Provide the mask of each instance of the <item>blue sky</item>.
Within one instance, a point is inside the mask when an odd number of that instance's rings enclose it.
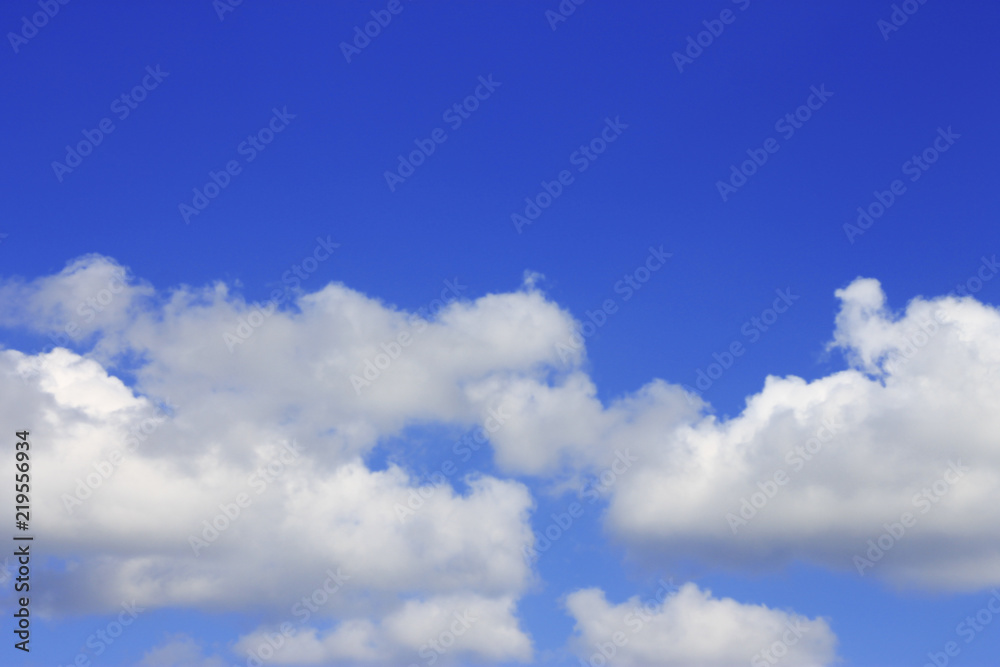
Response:
[[[324,568],[360,558],[352,583],[312,621],[320,641],[279,650],[269,664],[425,664],[421,622],[464,601],[487,619],[433,659],[440,664],[587,664],[625,600],[655,596],[660,578],[685,587],[615,657],[622,664],[741,664],[772,643],[770,624],[805,618],[813,630],[774,664],[918,665],[957,642],[947,664],[984,665],[1000,648],[1000,622],[984,625],[967,643],[957,626],[987,605],[1000,582],[994,511],[1000,467],[990,400],[997,387],[996,179],[1000,101],[993,84],[1000,8],[985,2],[832,3],[784,7],[752,0],[677,3],[517,2],[158,3],[17,2],[0,9],[8,50],[0,62],[10,101],[2,112],[8,168],[0,188],[0,318],[5,428],[34,431],[38,549],[30,657],[6,645],[4,664],[69,665],[82,652],[97,665],[246,664],[246,647],[288,617],[288,602],[322,583]],[[202,556],[189,550],[186,536],[244,488],[247,475],[283,439],[301,440],[307,449],[257,502],[260,512]],[[66,510],[62,496],[151,414],[164,421],[79,512]],[[917,526],[862,577],[851,558],[905,510],[917,513]],[[792,478],[743,531],[730,532],[725,516],[779,468]],[[841,432],[798,474],[783,455],[815,434],[825,417],[844,420]],[[148,609],[99,657],[87,637],[114,620],[127,594]],[[909,498],[959,458],[972,466],[923,514]],[[436,487],[417,524],[361,509]],[[536,560],[516,556],[576,501],[584,513]],[[454,447],[463,434],[483,433],[499,404],[512,415],[465,461]],[[589,503],[585,490],[631,445],[639,459]],[[743,627],[717,654],[695,630],[702,611],[711,628]],[[362,568],[389,544],[413,550],[411,559]],[[366,364],[409,332],[388,368],[364,376]],[[336,633],[365,626],[367,654]],[[299,520],[290,514],[304,487],[314,498]],[[917,341],[912,360],[892,366],[906,340]],[[940,323],[923,344],[913,334],[929,318]],[[281,517],[283,529],[269,535],[263,517]],[[157,512],[177,498],[177,520]],[[260,307],[260,324],[237,326]],[[581,344],[566,343],[586,321]],[[16,602],[6,580],[4,609]]]

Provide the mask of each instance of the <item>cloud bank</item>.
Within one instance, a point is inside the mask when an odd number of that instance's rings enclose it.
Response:
[[[32,425],[32,437],[47,445],[38,455],[37,526],[66,566],[44,600],[49,612],[101,612],[133,599],[145,607],[176,606],[215,610],[258,610],[264,625],[236,643],[241,651],[255,650],[285,623],[295,628],[271,659],[280,663],[340,661],[392,664],[430,650],[443,661],[530,661],[532,639],[518,618],[517,603],[537,575],[522,554],[532,546],[530,490],[507,475],[522,475],[545,483],[597,474],[625,450],[636,460],[626,476],[606,491],[605,531],[640,559],[753,572],[801,560],[913,587],[969,591],[1000,584],[1000,451],[995,436],[1000,426],[1000,312],[970,297],[914,298],[901,313],[889,310],[878,281],[859,278],[835,293],[841,303],[830,346],[844,353],[848,369],[814,380],[768,377],[740,415],[719,421],[702,400],[661,378],[603,405],[587,372],[583,349],[567,359],[565,342],[577,335],[578,322],[528,281],[518,291],[440,303],[431,314],[406,312],[335,283],[295,297],[291,308],[248,303],[224,284],[159,291],[104,256],[80,257],[54,276],[0,282],[0,325],[73,340],[72,346],[30,356],[13,349],[0,350],[0,408],[7,422]],[[623,664],[723,664],[769,645],[783,626],[800,622],[811,630],[789,653],[786,664],[822,664],[832,659],[834,639],[825,621],[722,599],[689,585],[661,604],[644,632],[619,649]],[[487,429],[499,476],[463,471],[463,484],[419,477],[406,459],[375,469],[364,462],[379,443],[421,425]],[[567,610],[577,621],[576,647],[586,655],[627,611],[592,589],[568,593]],[[244,321],[253,333],[234,346],[224,341]],[[147,659],[162,661],[193,648],[181,643]],[[743,628],[733,641],[706,640],[728,626]],[[426,499],[410,517],[398,512],[416,493]],[[343,579],[332,594],[327,580],[340,571]]]

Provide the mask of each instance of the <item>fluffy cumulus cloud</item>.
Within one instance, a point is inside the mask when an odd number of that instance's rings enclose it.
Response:
[[[0,352],[5,421],[32,425],[32,439],[46,446],[36,455],[36,466],[50,471],[36,482],[37,525],[55,553],[69,560],[66,569],[55,573],[43,599],[49,610],[105,611],[126,600],[145,608],[177,606],[219,610],[252,608],[297,622],[346,618],[371,628],[366,646],[389,627],[391,646],[408,647],[405,623],[425,617],[412,612],[412,601],[426,598],[439,609],[451,604],[462,613],[459,595],[475,596],[464,605],[493,620],[505,620],[490,625],[505,641],[481,629],[468,633],[462,650],[509,658],[530,655],[530,643],[513,614],[514,600],[531,576],[520,550],[531,538],[528,522],[532,499],[523,485],[486,476],[469,476],[464,496],[445,483],[418,482],[397,465],[375,472],[356,459],[326,469],[312,464],[312,452],[294,441],[261,437],[242,443],[241,457],[225,457],[219,448],[236,444],[200,440],[206,450],[184,454],[170,447],[175,438],[200,438],[123,385],[95,362],[60,348],[35,360],[10,350]],[[316,596],[317,586],[335,579],[337,592]],[[372,653],[372,659],[388,659],[403,648]],[[412,506],[413,493],[423,501],[413,510],[401,514],[400,508]]]
[[[649,456],[649,463],[617,489],[608,517],[611,529],[638,548],[670,549],[730,564],[776,564],[802,557],[834,568],[850,568],[865,576],[884,576],[902,585],[967,590],[1000,584],[1000,536],[991,528],[1000,522],[1000,452],[996,437],[1000,422],[995,400],[1000,393],[1000,312],[969,298],[914,299],[899,315],[888,311],[878,282],[860,279],[836,294],[843,301],[832,345],[845,350],[854,368],[809,382],[796,378],[768,378],[762,391],[749,398],[742,415],[723,423],[710,417],[675,430],[669,451],[687,464],[687,473],[666,457]]]
[[[604,405],[584,367],[584,352],[563,353],[578,324],[527,280],[519,291],[439,303],[432,314],[406,312],[334,283],[292,297],[282,308],[248,303],[224,284],[156,291],[107,258],[89,255],[50,277],[0,282],[0,324],[73,339],[72,347],[31,355],[0,349],[0,417],[30,427],[39,447],[35,523],[62,564],[41,602],[49,611],[104,612],[133,599],[139,605],[258,611],[267,622],[238,642],[247,651],[278,635],[284,661],[398,663],[425,650],[448,660],[529,660],[533,645],[518,618],[517,603],[535,576],[522,553],[531,548],[531,494],[520,481],[465,471],[452,479],[416,477],[405,458],[375,469],[364,462],[375,446],[421,425],[487,429],[498,470],[560,485],[593,474],[615,478],[604,488],[607,530],[642,557],[753,569],[802,559],[922,586],[968,589],[1000,584],[1000,453],[995,399],[1000,389],[1000,313],[970,298],[914,299],[901,314],[889,311],[877,281],[859,279],[842,290],[832,346],[845,352],[850,368],[813,381],[770,377],[739,416],[720,422],[699,398],[661,379]],[[636,655],[677,630],[675,604],[709,614],[753,618],[754,642],[780,614],[685,590],[658,612],[659,625],[628,648]],[[586,638],[592,621],[618,611],[591,592],[570,598]],[[804,642],[803,656],[819,656],[828,644]],[[480,619],[467,627],[451,627],[465,612]],[[192,649],[182,638],[164,656]]]
[[[566,609],[575,621],[575,631],[571,646],[580,661],[589,666],[618,665],[625,667],[686,667],[693,664],[702,667],[727,667],[749,663],[754,666],[779,664],[797,667],[818,667],[834,663],[836,638],[824,619],[809,619],[793,613],[750,604],[742,604],[734,600],[713,598],[710,591],[701,590],[694,584],[689,583],[664,598],[662,594],[644,601],[637,596],[619,604],[610,603],[601,589],[583,589],[567,596]]]
[[[809,382],[797,377],[768,377],[761,392],[749,397],[741,415],[723,421],[706,412],[699,398],[658,380],[604,407],[588,378],[577,372],[552,385],[536,378],[496,381],[492,400],[508,404],[514,425],[496,435],[497,457],[515,471],[535,473],[552,469],[568,460],[597,471],[613,459],[615,451],[627,450],[638,462],[612,486],[606,527],[641,556],[739,569],[777,567],[798,558],[918,587],[970,590],[1000,584],[1000,535],[993,528],[1000,520],[1000,450],[995,437],[1000,425],[995,396],[1000,395],[1000,312],[969,297],[916,298],[901,312],[889,311],[879,282],[860,278],[835,294],[842,301],[830,347],[843,351],[850,368]]]
[[[663,439],[681,425],[690,423],[699,416],[697,406],[701,403],[685,393],[681,387],[655,380],[636,392],[615,401],[605,408],[597,396],[597,388],[583,371],[575,369],[567,373],[554,385],[547,378],[535,376],[495,377],[477,386],[485,401],[503,405],[512,418],[507,426],[492,436],[497,462],[504,470],[533,475],[554,475],[567,468],[594,471],[609,465],[624,449],[637,450],[637,445],[654,450]]]
[[[0,287],[0,325],[14,325],[28,323],[34,328],[44,333],[57,344],[65,345],[73,341],[86,341],[95,333],[102,332],[111,337],[131,320],[140,304],[152,297],[154,290],[149,284],[137,280],[123,267],[99,255],[87,255],[72,261],[58,274],[39,278],[30,282],[17,279],[7,279]]]
[[[547,340],[570,331],[571,318],[532,289],[449,304],[430,317],[407,314],[335,284],[297,298],[296,307],[275,311],[230,353],[223,338],[256,309],[220,285],[155,294],[105,257],[86,257],[56,275],[30,282],[6,281],[2,322],[46,333],[71,331],[77,304],[106,288],[106,277],[122,276],[99,304],[87,335],[69,336],[85,356],[61,347],[36,355],[0,350],[0,403],[5,423],[26,424],[40,444],[35,465],[49,472],[36,481],[36,526],[65,565],[51,574],[53,582],[39,601],[48,611],[101,612],[131,600],[146,609],[172,605],[210,610],[256,610],[269,619],[299,621],[295,649],[311,654],[310,632],[329,657],[355,660],[347,636],[358,637],[370,661],[391,661],[439,637],[424,621],[466,611],[488,620],[464,633],[450,654],[501,660],[530,658],[531,643],[516,617],[516,602],[533,575],[521,552],[530,541],[531,496],[522,483],[471,473],[464,476],[461,492],[445,479],[419,479],[397,464],[371,470],[362,459],[379,441],[414,425],[444,423],[460,428],[503,418],[502,408],[482,402],[471,388],[486,376],[531,372],[556,357]],[[401,354],[359,393],[350,380],[402,333],[411,335]],[[331,572],[341,583],[321,606],[311,597]],[[128,387],[114,373],[128,372],[134,379]],[[161,651],[168,656],[191,647],[185,644]]]
[[[236,646],[239,653],[280,664],[324,664],[341,661],[394,664],[408,664],[407,660],[417,660],[424,664],[463,664],[471,660],[478,662],[528,661],[532,654],[531,643],[519,627],[515,612],[515,602],[510,596],[490,599],[468,593],[410,601],[376,621],[365,618],[345,618],[334,626],[321,630],[308,626],[300,632],[294,623],[261,630],[240,638]]]
[[[208,656],[204,655],[202,646],[190,637],[183,635],[170,636],[164,643],[146,652],[143,657],[138,663],[136,667],[226,667],[225,661],[217,656]]]

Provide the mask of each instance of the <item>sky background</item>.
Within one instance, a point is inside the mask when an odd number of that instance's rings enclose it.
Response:
[[[852,367],[850,356],[830,347],[842,302],[834,294],[860,277],[878,280],[895,317],[915,298],[942,298],[966,283],[1000,247],[996,224],[1000,99],[996,92],[1000,9],[995,3],[925,1],[895,30],[886,30],[896,5],[886,2],[775,4],[756,0],[668,3],[586,1],[555,21],[559,2],[410,2],[349,59],[342,48],[385,2],[101,3],[68,2],[28,39],[13,39],[40,4],[17,0],[0,7],[8,47],[0,62],[8,100],[0,113],[7,168],[0,187],[0,276],[5,287],[0,344],[31,356],[51,350],[54,321],[18,301],[18,290],[87,255],[129,269],[130,283],[149,287],[145,309],[161,313],[172,290],[225,284],[236,309],[267,301],[288,269],[312,254],[320,236],[340,245],[295,291],[302,296],[338,283],[388,312],[416,313],[441,295],[446,280],[462,286],[463,304],[492,295],[533,294],[580,323],[610,298],[619,308],[586,341],[578,366],[605,407],[656,379],[689,387],[736,340],[747,350],[702,393],[705,414],[736,418],[770,375],[815,381]],[[845,665],[918,665],[956,637],[956,624],[985,606],[1000,577],[991,575],[967,586],[924,586],[856,572],[794,550],[772,563],[735,557],[709,563],[659,547],[650,554],[605,526],[606,497],[531,567],[532,582],[517,589],[515,615],[534,647],[529,664],[575,665],[593,652],[572,653],[575,619],[565,611],[568,594],[599,587],[613,604],[654,595],[660,578],[693,583],[717,597],[826,620]],[[197,646],[204,664],[245,664],[233,642],[276,618],[264,599],[256,606],[204,601],[150,607],[93,665],[168,665],[148,656],[157,646]],[[134,546],[53,538],[46,547],[42,518],[33,573],[40,591],[29,659],[4,645],[4,664],[69,665],[91,635],[117,614],[70,603],[56,588],[73,575],[66,563],[136,553]],[[454,457],[450,445],[474,424],[462,410],[413,408],[374,436],[360,456],[371,472],[399,466],[420,480]],[[472,491],[459,477],[472,470],[525,485],[531,497],[530,528],[540,532],[575,498],[560,485],[604,468],[569,465],[541,474],[498,464],[487,445],[450,482],[461,495]],[[101,341],[114,339],[111,324],[64,346],[99,363],[142,396],[158,399],[142,353],[104,354]],[[1000,649],[1000,621],[985,627],[948,665],[989,665]],[[772,137],[780,147],[734,192],[722,197],[717,185]],[[186,220],[181,209],[232,159],[241,170],[200,213]],[[448,137],[402,182],[389,186],[385,175],[440,127]],[[529,226],[511,220],[565,169],[574,179]],[[898,178],[907,188],[862,235],[844,229]],[[69,173],[52,166],[107,117],[115,128]],[[652,246],[672,255],[628,300],[616,284],[645,263]],[[250,162],[238,146],[270,122],[278,109],[291,120]],[[752,342],[744,326],[772,306],[778,289],[799,298]],[[948,131],[958,137],[915,182],[902,169]],[[725,9],[733,21],[679,69],[677,55]],[[789,137],[774,126],[822,88],[831,95]],[[162,80],[122,119],[113,101],[142,83],[148,68],[164,72]],[[621,132],[582,172],[572,160],[613,121]],[[497,83],[456,128],[443,114],[476,92],[482,79]],[[973,296],[995,315],[1000,282],[986,280]],[[237,423],[244,417],[234,402],[214,420]],[[211,330],[212,354],[229,357],[219,331]],[[472,654],[442,660],[517,665]],[[278,309],[292,320],[304,309],[289,299]],[[11,581],[4,582],[5,617],[10,625]],[[10,393],[21,385],[15,374],[4,381]],[[988,540],[986,522],[971,533]],[[931,541],[914,548],[949,549]],[[353,396],[347,374],[337,380]]]

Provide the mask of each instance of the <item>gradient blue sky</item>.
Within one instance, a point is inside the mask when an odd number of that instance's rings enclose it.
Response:
[[[747,341],[740,328],[771,305],[776,288],[789,289],[801,298],[702,395],[719,416],[738,414],[768,375],[820,378],[848,366],[840,352],[827,352],[839,305],[833,293],[859,276],[879,279],[894,311],[915,297],[947,295],[999,249],[997,192],[1000,102],[996,89],[1000,8],[994,3],[928,1],[886,40],[877,25],[894,11],[889,2],[786,3],[746,2],[585,2],[553,30],[545,14],[559,2],[402,2],[403,10],[348,63],[340,48],[383,2],[244,2],[220,18],[209,0],[177,3],[69,2],[32,37],[0,57],[8,101],[0,112],[7,169],[0,185],[0,276],[30,279],[58,273],[69,261],[90,252],[108,256],[160,290],[223,281],[249,301],[265,301],[288,268],[328,235],[341,246],[302,286],[308,293],[332,281],[412,312],[436,298],[447,278],[468,286],[464,298],[515,291],[530,270],[547,297],[580,320],[611,297],[622,306],[587,342],[587,368],[604,402],[633,391],[655,377],[686,386],[735,340]],[[537,664],[577,665],[562,649],[574,627],[561,602],[572,589],[599,585],[613,601],[654,593],[658,576],[693,581],[717,596],[829,618],[845,665],[918,665],[955,635],[955,624],[984,605],[989,591],[927,593],[805,563],[768,569],[659,569],[634,562],[621,544],[604,537],[597,508],[535,565],[542,584],[521,597],[517,614],[535,642]],[[235,663],[227,643],[259,625],[256,612],[174,610],[152,610],[95,664],[133,665],[168,633],[185,633]],[[114,616],[66,614],[36,621],[30,660],[3,646],[3,664],[68,665],[88,636]],[[456,431],[415,428],[376,447],[367,461],[376,470],[405,451],[413,472],[437,470]],[[187,225],[177,207],[234,158],[243,171]],[[843,227],[897,178],[907,189],[870,229],[850,243]],[[565,168],[575,179],[531,225],[518,232],[510,218]],[[448,138],[393,192],[383,174],[438,127]],[[781,147],[725,202],[715,184],[773,136]],[[116,128],[60,182],[51,166],[106,117]],[[726,8],[736,19],[680,73],[672,56]],[[661,245],[673,257],[626,303],[614,285]],[[570,155],[599,134],[609,117],[628,126],[584,172],[577,172]],[[276,107],[295,117],[251,163],[237,151],[241,142],[267,124]],[[916,182],[902,172],[904,162],[934,143],[941,127],[960,136]],[[774,125],[822,86],[834,94],[791,137],[783,137]],[[1000,650],[1000,623],[994,623],[949,664],[986,665]],[[569,502],[534,477],[518,476],[534,493],[536,531]],[[124,120],[110,104],[142,81],[148,66],[169,73]],[[481,76],[501,84],[455,129],[441,115],[475,91]],[[50,344],[40,333],[12,325],[2,331],[3,346],[35,354]],[[16,32],[38,4],[17,0],[0,7],[0,28]],[[996,306],[1000,281],[991,281],[975,297]],[[38,559],[38,587],[63,561]],[[499,475],[487,451],[467,465]]]

